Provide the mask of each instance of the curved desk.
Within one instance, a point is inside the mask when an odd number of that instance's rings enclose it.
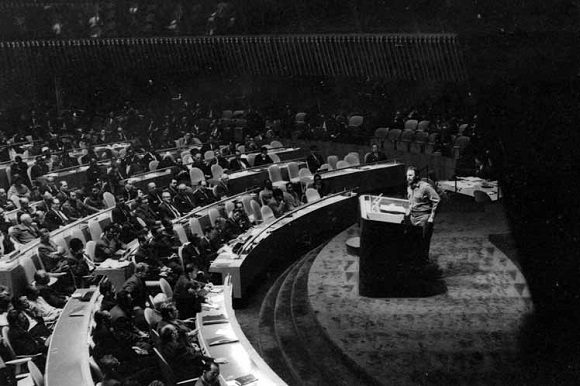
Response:
[[[302,206],[271,222],[258,225],[220,249],[218,256],[210,266],[210,272],[220,273],[225,281],[226,276],[231,275],[234,298],[242,298],[247,289],[258,276],[274,265],[287,261],[295,260],[327,238],[341,231],[357,220],[357,195],[351,192],[345,192],[332,195]]]
[[[320,173],[322,179],[327,185],[330,192],[336,192],[348,188],[357,187],[358,193],[366,193],[374,191],[382,191],[401,188],[406,184],[405,173],[405,165],[396,161],[386,161],[380,163],[354,166]]]
[[[208,357],[225,359],[228,363],[220,364],[220,384],[225,385],[239,377],[252,374],[259,380],[255,385],[263,385],[282,386],[286,384],[267,364],[256,351],[246,337],[238,323],[232,305],[232,286],[228,275],[224,281],[224,285],[213,287],[218,291],[209,293],[206,298],[218,309],[205,309],[197,315],[198,336],[201,348]],[[204,324],[204,317],[225,315],[227,321],[215,324]],[[217,336],[224,336],[235,341],[211,346],[211,341]]]
[[[89,335],[94,313],[98,307],[99,294],[98,289],[78,289],[73,296],[81,296],[90,291],[94,292],[89,301],[84,302],[77,298],[71,298],[65,306],[55,326],[48,351],[45,376],[45,386],[66,386],[93,385],[89,362]]]

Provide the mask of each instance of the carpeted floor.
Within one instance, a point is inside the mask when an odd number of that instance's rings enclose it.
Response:
[[[346,252],[345,241],[358,233],[358,227],[354,226],[337,236],[321,251],[311,269],[308,282],[310,301],[319,322],[331,340],[359,366],[383,384],[523,384],[518,357],[518,334],[525,319],[532,311],[530,296],[525,280],[516,265],[502,251],[489,241],[490,234],[508,234],[509,230],[500,205],[466,210],[463,206],[454,211],[452,198],[438,216],[431,246],[431,257],[438,261],[448,290],[445,294],[424,298],[372,299],[358,296],[358,258]]]

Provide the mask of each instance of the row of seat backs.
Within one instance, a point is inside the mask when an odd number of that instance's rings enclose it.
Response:
[[[364,121],[364,117],[359,115],[353,115],[349,118],[348,123],[348,127],[353,128],[357,128],[362,126]],[[299,126],[305,124],[305,122],[307,114],[304,112],[300,112],[295,115],[295,124]]]

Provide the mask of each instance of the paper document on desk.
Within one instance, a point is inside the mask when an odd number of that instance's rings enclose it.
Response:
[[[109,268],[113,269],[126,267],[132,263],[129,261],[120,261],[108,258],[103,262],[101,263],[99,267],[104,268]]]
[[[404,214],[406,213],[406,209],[402,206],[393,204],[394,203],[389,203],[391,204],[384,205],[384,204],[379,206],[381,212],[399,213]]]

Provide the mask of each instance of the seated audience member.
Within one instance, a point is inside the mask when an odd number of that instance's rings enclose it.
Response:
[[[268,205],[272,210],[276,218],[281,217],[285,213],[291,210],[290,206],[284,199],[284,195],[281,189],[274,189],[272,198],[269,202]]]
[[[102,297],[101,306],[101,310],[108,311],[112,309],[116,304],[116,297],[115,290],[110,280],[104,280],[99,283],[99,292]]]
[[[225,148],[221,150],[223,151],[215,150],[216,164],[217,164],[222,167],[223,170],[227,170],[229,167],[229,163],[226,157],[227,155],[227,148]]]
[[[52,202],[54,197],[52,194],[47,191],[42,194],[41,201],[36,205],[36,209],[42,211],[46,213],[50,208],[52,206]]]
[[[119,239],[120,232],[118,227],[114,224],[109,224],[105,229],[100,239],[96,242],[95,259],[96,262],[102,262],[109,258],[118,259],[122,253],[127,249],[127,245]]]
[[[208,205],[216,201],[214,196],[210,189],[207,188],[207,181],[200,181],[193,193],[194,200],[196,204],[196,206],[201,207]]]
[[[24,179],[19,175],[15,176],[13,184],[10,187],[7,194],[10,199],[15,196],[21,198],[25,197],[26,198],[30,198],[31,192],[29,188],[25,183]]]
[[[154,249],[155,256],[167,265],[169,262],[166,260],[172,256],[176,256],[178,249],[182,244],[174,230],[172,222],[169,220],[165,219],[162,221],[163,227],[154,231],[153,241],[151,243]]]
[[[229,165],[229,169],[232,171],[237,171],[245,169],[248,169],[250,166],[246,159],[243,159],[240,151],[236,149],[235,154],[235,158],[230,161]]]
[[[28,198],[24,197],[23,197],[19,199],[20,205],[20,207],[17,212],[16,216],[18,221],[23,214],[27,214],[31,216],[32,218],[36,218],[37,216],[37,212],[35,208],[30,205],[30,202]]]
[[[16,206],[11,200],[8,196],[5,189],[4,188],[0,188],[0,208],[4,209],[4,210],[8,211],[16,209]]]
[[[183,214],[187,213],[191,211],[195,208],[195,200],[192,193],[187,190],[187,186],[184,184],[179,184],[177,188],[177,193],[173,199],[173,204],[178,211]]]
[[[196,382],[194,386],[219,386],[220,384],[219,378],[220,372],[219,365],[212,360],[205,360],[203,366],[202,370],[202,374]]]
[[[28,186],[32,183],[29,181],[27,173],[28,169],[28,164],[22,160],[22,156],[16,156],[13,163],[10,166],[10,173],[12,177],[12,180],[16,180],[18,175],[22,178],[22,182]]]
[[[119,373],[119,367],[121,366],[121,362],[113,355],[105,355],[99,359],[99,366],[102,372],[103,377],[100,383],[100,386],[124,386],[123,377]]]
[[[69,272],[69,267],[68,262],[65,256],[65,252],[62,247],[58,247],[51,239],[50,233],[46,228],[40,229],[40,242],[38,248],[38,254],[47,272],[55,273],[62,272]]]
[[[161,221],[158,215],[149,205],[149,200],[147,196],[141,196],[136,199],[137,206],[135,210],[136,216],[142,219],[148,227],[152,227],[161,224]]]
[[[190,180],[189,171],[188,166],[184,165],[181,158],[177,158],[176,163],[173,165],[169,165],[172,166],[172,174],[175,179],[180,183],[186,182]]]
[[[102,197],[102,194],[98,187],[92,187],[91,192],[89,196],[84,199],[84,204],[87,208],[95,213],[106,208],[104,201]]]
[[[201,311],[201,305],[205,299],[206,292],[204,288],[205,283],[197,279],[199,268],[194,264],[187,264],[185,267],[185,272],[181,272],[175,285],[173,291],[173,298],[177,309],[181,318],[186,319],[194,317],[197,313]],[[182,271],[181,266],[178,270]]]
[[[159,163],[157,169],[163,169],[175,166],[177,161],[182,159],[178,158],[178,159],[174,161],[171,155],[172,154],[166,153],[163,157],[161,161]]]
[[[35,162],[34,164],[31,168],[30,173],[32,181],[34,181],[38,178],[44,175],[49,173],[49,168],[45,161],[44,157],[42,156],[38,156],[35,158]]]
[[[242,208],[236,208],[233,212],[231,218],[227,220],[231,225],[233,229],[233,233],[236,237],[243,233],[251,227],[251,223],[248,217],[245,212]]]
[[[273,196],[273,187],[272,182],[269,178],[264,181],[264,186],[262,190],[258,193],[258,197],[261,204],[263,205],[267,205],[272,198]]]
[[[60,209],[60,201],[58,198],[54,198],[51,207],[45,215],[44,220],[44,225],[49,231],[53,231],[72,222]]]
[[[86,179],[88,183],[92,185],[96,183],[101,177],[102,173],[101,167],[97,164],[97,159],[93,158],[92,158],[89,163],[89,167],[86,171]]]
[[[125,199],[125,201],[128,201],[136,199],[138,195],[137,190],[134,186],[132,180],[126,180],[122,191],[121,194]]]
[[[39,315],[47,326],[53,326],[56,322],[62,311],[63,310],[52,306],[40,295],[40,291],[36,287],[28,285],[25,289],[24,293],[29,307],[37,315]]]
[[[37,338],[46,339],[51,335],[51,331],[45,324],[41,314],[38,310],[33,308],[25,295],[20,295],[22,296],[12,298],[12,308],[19,311],[23,313],[26,318],[28,322],[28,331],[33,337]]]
[[[11,295],[7,287],[0,285],[0,329],[5,326],[8,326],[7,317],[7,313],[11,308]]]
[[[178,190],[177,191],[178,183],[177,179],[172,179],[167,188],[166,189],[171,195],[173,197],[177,194]]]
[[[321,165],[325,163],[325,162],[322,156],[319,152],[317,146],[314,145],[310,147],[310,153],[307,158],[306,161],[308,168],[311,172],[312,173],[316,173],[321,166]]]
[[[69,241],[70,252],[72,257],[67,260],[70,271],[73,276],[74,283],[77,288],[84,288],[88,284],[92,283],[93,279],[86,277],[91,274],[91,269],[85,257],[83,242],[79,238],[74,238]]]
[[[172,220],[181,217],[181,214],[173,204],[172,199],[171,193],[167,191],[162,193],[162,202],[158,206],[158,210],[159,216],[163,219],[167,219]]]
[[[179,331],[173,324],[166,324],[160,330],[160,353],[170,366],[177,380],[189,379],[201,376],[203,371],[203,356],[191,346],[183,343],[179,340]]]
[[[68,183],[65,181],[60,181],[60,184],[59,191],[56,195],[56,196],[61,202],[65,202],[69,197],[70,193]]]
[[[162,293],[158,293],[154,298],[153,296],[151,311],[148,321],[150,328],[155,330],[157,329],[157,325],[162,319],[161,315],[160,310],[161,305],[167,302],[168,300],[167,296]]]
[[[371,152],[366,155],[364,160],[365,164],[369,164],[379,162],[385,160],[386,160],[386,156],[381,150],[380,152],[377,144],[373,144],[371,147]]]
[[[214,193],[216,197],[217,200],[221,200],[226,198],[231,195],[230,194],[229,181],[229,177],[227,174],[223,174],[219,181],[216,185],[214,189]]]
[[[12,310],[8,311],[7,318],[9,328],[8,331],[8,338],[16,355],[33,355],[40,354],[32,359],[34,363],[38,366],[40,370],[44,372],[47,351],[46,340],[40,337],[34,337],[29,331],[29,322],[24,313],[13,308]]]
[[[25,244],[34,240],[40,237],[40,232],[37,226],[33,222],[31,216],[27,214],[23,214],[20,219],[20,224],[13,227],[12,236],[18,243]]]
[[[123,285],[122,288],[123,291],[128,292],[133,300],[133,306],[141,308],[142,310],[145,309],[149,294],[145,281],[145,277],[146,277],[148,273],[149,267],[146,263],[138,263],[135,267],[134,274],[127,279]]]
[[[35,283],[35,287],[39,290],[39,294],[52,306],[58,308],[63,308],[69,298],[64,294],[58,291],[51,286],[57,281],[50,278],[46,271],[42,270],[38,270],[34,275]]]
[[[300,199],[299,194],[295,191],[294,186],[290,181],[286,185],[286,191],[282,193],[284,197],[284,201],[288,203],[290,210],[292,210],[302,205],[302,203]]]
[[[47,192],[51,194],[51,196],[56,196],[59,192],[59,190],[56,184],[54,176],[48,176],[47,179],[47,183],[46,185],[41,187],[41,194],[43,194]]]
[[[94,209],[90,208],[78,199],[78,195],[76,191],[71,191],[68,199],[62,204],[61,209],[62,212],[69,220],[74,221],[86,217],[91,214],[96,212]]]
[[[148,193],[149,205],[155,212],[158,212],[158,208],[161,202],[162,202],[162,198],[161,193],[154,182],[150,182],[147,186]]]
[[[183,320],[179,319],[179,313],[174,303],[170,302],[165,302],[160,307],[160,313],[162,320],[158,322],[157,330],[160,334],[163,327],[170,325],[174,326],[178,332],[178,339],[184,346],[188,346],[196,341],[196,331],[191,329],[188,325],[195,326],[195,322],[193,319]]]
[[[274,163],[272,159],[268,154],[268,150],[266,147],[262,147],[259,154],[255,157],[254,162],[254,166],[259,166]]]
[[[308,185],[307,188],[311,188],[317,190],[321,198],[327,195],[328,195],[328,190],[325,184],[322,180],[322,179],[321,175],[317,173],[313,177],[313,182]]]

